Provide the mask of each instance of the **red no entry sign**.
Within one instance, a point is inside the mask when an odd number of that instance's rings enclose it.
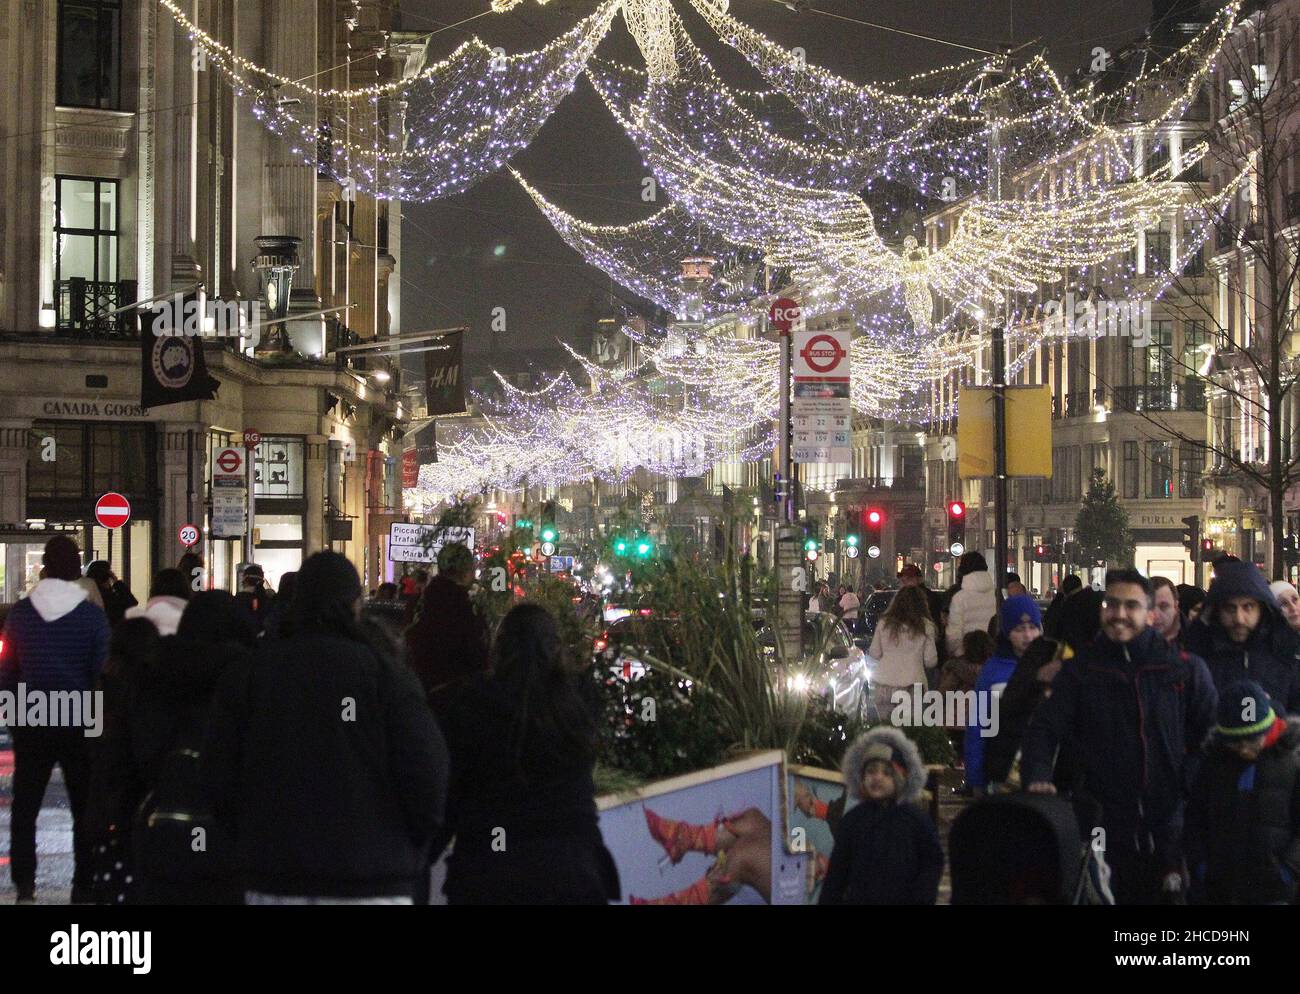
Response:
[[[103,527],[111,529],[123,526],[130,518],[130,504],[126,497],[114,492],[109,492],[99,498],[95,507],[95,514],[97,522]]]

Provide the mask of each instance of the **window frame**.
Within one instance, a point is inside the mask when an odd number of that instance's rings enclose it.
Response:
[[[58,0],[56,11],[56,65],[55,69],[56,105],[81,109],[121,110],[123,105],[122,62],[124,4],[121,0]],[[64,91],[65,37],[64,12],[71,5],[94,9],[96,13],[96,47],[95,51],[96,81],[96,104],[72,103]],[[108,74],[103,71],[106,35],[104,14],[108,10],[116,13],[116,30],[115,65],[109,67],[112,75],[111,92],[105,95],[100,88]]]

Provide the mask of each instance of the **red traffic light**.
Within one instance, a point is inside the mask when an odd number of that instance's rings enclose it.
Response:
[[[1215,547],[1212,539],[1207,538],[1202,540],[1201,545],[1203,551],[1210,551]]]
[[[948,507],[949,517],[958,518],[963,516],[965,508],[963,503],[959,501],[951,501]]]
[[[883,513],[875,508],[868,511],[867,518],[868,523],[872,525],[879,525],[883,519]]]

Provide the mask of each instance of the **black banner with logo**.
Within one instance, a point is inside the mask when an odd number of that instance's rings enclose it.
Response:
[[[462,332],[446,335],[443,341],[447,348],[425,352],[425,369],[427,412],[429,416],[465,413],[466,409],[463,370]]]
[[[214,399],[221,383],[207,372],[201,335],[187,333],[183,316],[170,314],[171,302],[144,318],[140,332],[141,344],[141,407],[148,408],[197,400]]]

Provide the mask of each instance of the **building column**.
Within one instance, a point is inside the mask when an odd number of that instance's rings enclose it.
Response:
[[[324,531],[324,508],[327,479],[328,437],[321,435],[309,435],[306,440],[304,475],[304,494],[306,501],[306,508],[304,524],[304,559],[314,552],[327,548],[327,537]]]
[[[27,467],[32,420],[6,420],[0,422],[0,523],[11,524],[20,524],[26,521]]]
[[[163,427],[162,499],[158,524],[160,530],[157,543],[159,559],[155,570],[175,564],[186,550],[179,542],[179,529],[186,524],[194,524],[202,531],[206,514],[205,495],[207,444],[207,427],[200,422],[188,423],[170,423]],[[192,502],[189,497],[191,481],[193,488]]]

